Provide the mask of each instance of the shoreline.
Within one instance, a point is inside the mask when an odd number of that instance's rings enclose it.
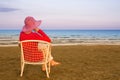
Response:
[[[88,46],[101,45],[120,45],[120,42],[112,43],[108,43],[102,42],[100,43],[58,43],[54,44],[53,42],[52,46],[70,46],[83,45]],[[19,45],[17,44],[4,44],[6,45],[0,44],[0,47],[17,47]]]
[[[61,39],[59,40],[53,40],[52,42],[52,46],[66,46],[79,45],[120,45],[120,40],[75,40],[77,39],[73,40],[66,39],[62,40]],[[0,41],[0,47],[5,47],[14,46],[18,46],[19,41],[17,40],[4,40]]]

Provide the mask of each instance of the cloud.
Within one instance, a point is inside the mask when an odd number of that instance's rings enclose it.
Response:
[[[2,7],[4,8],[0,8],[0,12],[11,12],[19,10],[20,9],[12,8],[8,8]]]

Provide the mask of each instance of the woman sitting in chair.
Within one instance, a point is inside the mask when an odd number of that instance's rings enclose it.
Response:
[[[25,18],[24,22],[25,26],[24,24],[22,31],[21,30],[19,39],[20,41],[27,40],[41,40],[49,42],[51,42],[50,38],[40,29],[37,27],[40,26],[41,22],[41,20],[38,20],[38,21],[33,18],[34,17],[29,16]],[[60,64],[60,63],[55,61],[55,59],[54,61],[52,55],[51,58],[50,62],[51,66],[54,66]],[[42,70],[44,71],[45,69],[43,64]]]

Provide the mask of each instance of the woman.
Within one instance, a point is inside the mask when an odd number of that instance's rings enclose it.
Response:
[[[20,33],[19,39],[20,41],[27,40],[41,40],[49,42],[51,42],[50,38],[40,29],[37,27],[40,26],[41,22],[41,20],[38,20],[38,21],[33,18],[34,17],[29,16],[25,18],[24,22],[25,26],[24,24],[22,31]],[[60,64],[59,62],[54,61],[52,55],[51,58],[50,62],[51,66],[54,66]],[[45,69],[43,64],[42,70],[46,70]]]

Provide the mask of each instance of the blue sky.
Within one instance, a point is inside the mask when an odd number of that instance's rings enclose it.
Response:
[[[0,3],[0,29],[21,29],[24,24],[24,18],[27,16],[33,16],[35,19],[40,20],[38,19],[42,20],[42,24],[41,24],[40,28],[45,29],[120,29],[120,0],[1,0]]]

